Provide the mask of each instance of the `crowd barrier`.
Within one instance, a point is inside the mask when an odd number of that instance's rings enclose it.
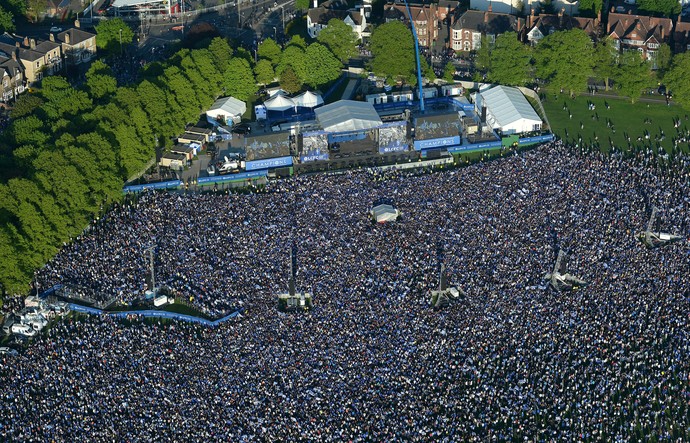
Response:
[[[552,134],[548,134],[546,135],[531,137],[522,138],[518,140],[518,145],[526,145],[540,143],[549,141],[553,141],[554,137],[554,135]]]
[[[242,312],[242,308],[226,316],[216,320],[210,320],[185,314],[163,311],[150,310],[132,311],[124,311],[110,312],[95,308],[71,303],[68,304],[72,311],[92,315],[107,315],[119,318],[126,318],[130,316],[139,316],[149,318],[163,318],[199,324],[206,326],[214,327],[220,324],[238,316]]]
[[[267,173],[266,170],[261,170],[257,171],[251,171],[243,173],[231,174],[218,176],[204,177],[198,177],[198,185],[203,186],[208,185],[216,183],[221,183],[229,181],[238,181],[242,180],[255,179],[259,178],[266,177]]]
[[[181,186],[182,182],[179,180],[174,180],[170,181],[138,185],[125,186],[123,189],[123,193],[134,192],[139,192],[148,189],[164,189],[177,188]]]

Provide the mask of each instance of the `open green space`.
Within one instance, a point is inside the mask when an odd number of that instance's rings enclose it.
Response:
[[[673,145],[672,139],[679,131],[686,131],[690,125],[687,112],[679,106],[667,106],[663,100],[657,103],[638,102],[632,105],[628,100],[587,95],[580,95],[573,99],[566,94],[546,93],[547,97],[543,104],[553,133],[569,142],[576,142],[582,136],[582,143],[588,145],[599,143],[601,150],[606,152],[613,146],[626,150],[629,145],[626,135],[630,138],[631,147],[650,146],[654,147],[661,145],[669,152]],[[679,129],[674,127],[674,119],[681,121]],[[591,102],[596,106],[593,111],[587,107]],[[612,128],[608,126],[607,122],[611,124]],[[662,141],[662,134],[666,136]]]

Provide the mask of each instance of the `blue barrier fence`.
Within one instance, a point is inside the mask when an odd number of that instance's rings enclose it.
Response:
[[[198,177],[198,185],[207,185],[231,181],[238,181],[258,178],[265,177],[268,173],[264,170],[259,171],[253,171],[241,173],[210,177]]]
[[[123,189],[123,193],[132,192],[140,192],[146,189],[164,189],[177,188],[183,183],[179,180],[169,181],[149,184],[125,186]]]
[[[185,314],[163,311],[148,310],[136,311],[126,311],[110,312],[91,307],[70,303],[69,306],[72,311],[92,315],[106,315],[121,318],[126,318],[130,316],[140,316],[148,318],[163,318],[200,324],[213,327],[220,325],[220,324],[238,316],[243,310],[238,310],[226,316],[216,320],[210,320]]]
[[[555,136],[552,134],[549,134],[545,135],[532,137],[522,138],[518,140],[518,145],[524,145],[540,143],[553,140]]]

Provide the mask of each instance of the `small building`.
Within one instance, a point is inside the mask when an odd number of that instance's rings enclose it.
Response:
[[[221,124],[240,123],[242,116],[246,111],[246,104],[243,102],[233,97],[226,97],[217,99],[206,113],[207,119],[210,122],[214,124]]]
[[[186,155],[177,153],[167,152],[161,158],[159,165],[162,167],[166,167],[175,170],[183,170],[187,162]]]
[[[194,157],[195,153],[195,149],[189,146],[181,145],[176,145],[171,148],[171,153],[184,155],[187,161],[192,161]]]
[[[206,140],[206,136],[199,134],[189,133],[191,132],[185,132],[182,136],[178,137],[177,141],[181,144],[191,144],[189,143],[205,144]]]
[[[187,127],[185,132],[191,134],[200,135],[204,136],[204,142],[208,142],[211,141],[211,137],[213,133],[213,130],[209,128],[202,128],[194,126],[189,126],[191,127]]]
[[[464,87],[459,83],[457,84],[450,84],[441,86],[441,95],[444,97],[456,96],[460,96],[464,94]]]
[[[314,110],[317,120],[323,129],[328,132],[358,131],[372,129],[376,128],[382,124],[381,119],[371,103],[348,100],[340,100],[340,101],[323,106]]]

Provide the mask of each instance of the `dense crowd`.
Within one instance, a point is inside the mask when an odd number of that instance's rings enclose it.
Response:
[[[59,323],[17,357],[0,359],[0,404],[7,405],[0,417],[0,441],[72,441],[81,437],[94,441],[259,441],[390,442],[527,441],[690,441],[690,282],[688,241],[657,249],[646,249],[635,237],[645,228],[652,204],[661,209],[663,229],[689,237],[690,163],[683,154],[663,159],[649,151],[607,156],[555,142],[498,160],[444,172],[424,173],[373,170],[294,178],[271,183],[261,192],[231,195],[151,193],[112,211],[98,227],[64,249],[38,276],[42,286],[71,281],[94,292],[132,300],[144,289],[147,269],[145,246],[155,245],[157,278],[213,316],[243,304],[245,314],[216,328],[178,323],[119,322],[104,318],[70,319]],[[285,291],[291,241],[298,242],[298,289],[314,292],[314,309],[300,315],[281,314],[276,311],[276,293]],[[568,271],[591,283],[581,290],[558,293],[546,287],[544,279],[561,247],[571,252]],[[430,309],[429,290],[436,286],[439,248],[451,283],[461,286],[467,296],[441,310]],[[403,215],[396,223],[373,225],[368,212],[373,201],[391,199]]]

